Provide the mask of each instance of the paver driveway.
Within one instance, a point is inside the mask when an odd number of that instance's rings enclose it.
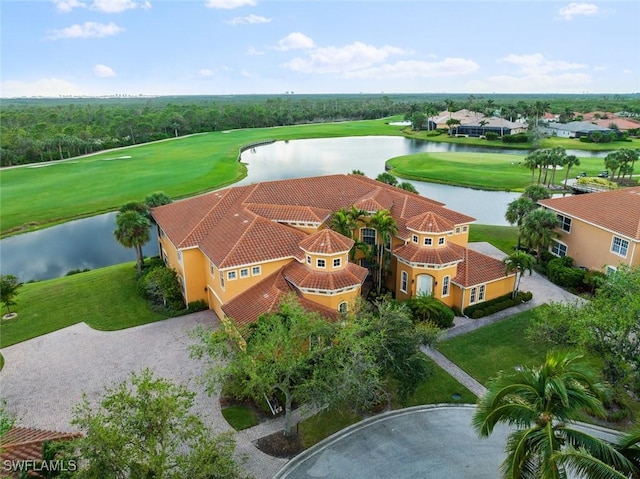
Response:
[[[94,401],[103,394],[105,386],[116,384],[127,378],[130,372],[149,367],[158,375],[186,385],[197,392],[195,412],[201,415],[216,433],[231,430],[221,414],[217,397],[209,397],[196,380],[203,373],[204,363],[189,358],[189,345],[195,341],[187,335],[197,325],[219,325],[218,320],[212,311],[204,312],[166,320],[120,331],[104,332],[94,330],[82,323],[2,349],[6,362],[0,376],[1,385],[0,396],[6,399],[9,409],[17,414],[19,425],[51,430],[71,431],[70,421],[73,405],[81,401],[83,391]],[[257,478],[271,478],[287,461],[271,457],[258,451],[242,433],[236,437],[238,453],[247,456],[246,468]]]

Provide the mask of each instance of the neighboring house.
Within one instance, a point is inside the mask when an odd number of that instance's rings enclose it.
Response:
[[[371,214],[388,209],[397,223],[398,232],[384,248],[390,253],[389,272],[384,281],[397,299],[408,299],[419,294],[432,294],[447,305],[461,308],[506,294],[513,289],[515,275],[506,276],[504,267],[500,261],[467,249],[469,226],[475,218],[447,209],[443,204],[359,175],[332,175],[318,177],[275,181],[228,188],[154,208],[152,214],[157,223],[160,252],[166,264],[176,270],[186,302],[204,300],[222,320],[232,318],[238,325],[251,323],[264,313],[275,309],[284,294],[295,293],[304,306],[331,318],[349,310],[361,294],[362,286],[368,274],[366,257],[360,253],[351,262],[348,256],[356,241],[327,228],[333,212],[354,206]],[[381,237],[362,221],[353,232],[353,237],[366,245],[381,245]]]
[[[638,129],[640,129],[640,121],[624,118],[614,118],[612,119],[605,119],[593,120],[593,123],[600,127],[612,129],[610,125],[615,125],[618,130],[623,131]]]
[[[511,135],[527,131],[527,124],[522,122],[512,122],[503,118],[495,117],[486,117],[479,120],[468,121],[463,123],[455,128],[456,134],[478,137],[484,135],[488,132],[493,132],[499,134],[500,136]],[[481,121],[485,124],[480,123]]]
[[[557,231],[561,235],[554,242],[550,249],[555,256],[571,256],[577,265],[591,269],[607,271],[614,270],[621,264],[640,267],[640,187],[632,187],[603,192],[583,194],[538,201],[542,206],[557,213],[560,225]]]
[[[607,134],[615,130],[592,124],[594,123],[583,121],[575,121],[562,124],[564,123],[551,122],[541,127],[541,131],[546,135],[567,138],[578,138],[582,136],[588,136],[594,132],[597,131],[603,134]]]
[[[13,427],[0,438],[0,466],[3,468],[0,477],[23,477],[20,472],[20,468],[29,465],[34,466],[34,461],[42,461],[42,455],[43,445],[45,441],[63,441],[73,440],[82,436],[78,433],[68,433],[27,428],[19,427]],[[76,470],[77,464],[73,463],[65,466],[61,463],[43,465],[39,466],[41,471],[47,471],[47,466],[53,470],[54,466],[60,473],[66,467],[68,471],[72,471]],[[29,474],[28,477],[40,477],[42,476]]]
[[[478,121],[486,117],[485,115],[479,112],[467,110],[468,109],[462,109],[454,112],[444,111],[440,112],[437,116],[429,118],[437,125],[437,128],[441,128],[443,129],[448,128],[447,121],[451,118],[459,120],[463,124],[469,122]]]

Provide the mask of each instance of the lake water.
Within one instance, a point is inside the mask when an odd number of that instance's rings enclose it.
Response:
[[[527,150],[508,150],[412,140],[401,137],[350,137],[344,138],[282,141],[245,151],[241,158],[248,168],[248,176],[236,185],[242,185],[265,181],[343,173],[358,169],[371,178],[384,171],[385,161],[393,157],[422,152],[485,152],[517,154],[528,154]],[[120,246],[113,238],[115,212],[60,224],[53,227],[0,240],[0,273],[16,275],[22,281],[48,279],[65,275],[68,271],[78,269],[93,269],[135,260],[135,251]],[[411,181],[421,194],[444,203],[450,208],[475,217],[480,224],[505,225],[504,214],[508,203],[520,195],[516,193],[484,191],[415,181]],[[143,248],[146,256],[158,255],[155,229],[152,240]],[[578,151],[567,151],[582,156],[604,156],[604,154]]]

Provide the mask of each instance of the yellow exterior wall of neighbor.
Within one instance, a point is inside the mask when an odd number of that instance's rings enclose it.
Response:
[[[206,284],[206,279],[205,270],[203,266],[204,262],[204,256],[199,248],[194,248],[186,250],[182,250],[182,262],[184,274],[184,279],[186,291],[186,303],[201,300],[207,300],[208,296],[205,290]]]
[[[636,266],[640,266],[640,242],[634,241],[629,238],[607,231],[572,217],[570,233],[559,230],[555,230],[562,235],[557,240],[567,245],[567,255],[573,258],[576,266],[583,266],[595,270],[604,270],[607,265],[616,267],[621,263]],[[614,235],[630,242],[626,258],[610,251]]]

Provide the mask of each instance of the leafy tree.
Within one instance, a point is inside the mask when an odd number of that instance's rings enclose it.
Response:
[[[387,184],[392,186],[396,186],[398,185],[398,181],[396,177],[391,174],[387,172],[384,172],[379,174],[376,178],[376,180]]]
[[[239,478],[243,476],[233,458],[235,443],[229,434],[213,436],[199,417],[191,412],[196,394],[163,378],[156,378],[148,368],[138,374],[132,373],[129,381],[125,381],[112,388],[107,388],[97,407],[92,407],[87,396],[74,409],[72,424],[80,428],[84,436],[78,440],[78,447],[83,460],[81,464],[81,477],[86,478],[197,478]],[[193,470],[207,471],[200,474]]]
[[[418,193],[418,191],[413,184],[407,181],[404,181],[400,183],[399,182],[398,187],[406,191],[413,193]]]
[[[597,416],[604,416],[603,398],[606,390],[597,381],[595,374],[587,367],[580,363],[581,355],[549,353],[543,365],[534,368],[522,367],[510,373],[502,372],[488,384],[488,392],[480,398],[472,422],[474,428],[483,437],[489,436],[497,424],[504,423],[518,428],[509,435],[506,446],[507,456],[501,467],[505,478],[555,478],[566,477],[567,463],[575,464],[578,460],[567,458],[563,461],[558,460],[556,455],[566,445],[599,458],[607,458],[616,465],[624,460],[609,443],[571,427],[571,423],[580,419],[582,413],[587,412]]]
[[[548,190],[544,186],[538,185],[528,185],[523,192],[522,196],[528,198],[537,203],[539,201],[543,199],[549,199],[551,196]]]
[[[516,250],[508,256],[502,261],[505,266],[505,272],[507,275],[513,272],[516,272],[516,279],[514,282],[514,287],[512,297],[515,298],[517,294],[522,275],[528,271],[531,276],[535,262],[535,258],[529,254],[520,250]]]
[[[452,136],[453,129],[461,124],[461,121],[457,119],[453,118],[450,118],[445,122],[449,130],[448,134]]]
[[[140,285],[146,297],[155,304],[164,306],[174,310],[180,309],[184,307],[184,303],[176,271],[171,268],[163,266],[159,266],[154,268],[143,276],[140,280]]]
[[[558,220],[556,214],[546,209],[536,209],[524,217],[521,232],[524,240],[529,247],[535,249],[537,253],[537,259],[539,263],[542,258],[542,250],[550,245],[553,238],[559,236],[554,230],[558,225]]]
[[[508,204],[505,216],[506,220],[512,225],[516,224],[518,228],[518,233],[517,248],[521,249],[521,228],[524,218],[531,212],[537,208],[537,204],[530,198],[525,196],[521,196]]]
[[[358,169],[353,169],[351,173],[353,175],[366,176],[364,172]]]
[[[138,275],[142,273],[143,263],[143,256],[142,247],[150,240],[151,236],[150,228],[151,224],[149,220],[145,215],[134,210],[128,210],[120,213],[116,216],[116,228],[114,231],[114,236],[119,243],[128,248],[134,248],[136,254]]]
[[[369,226],[376,230],[377,234],[381,240],[381,244],[377,244],[377,262],[378,268],[377,289],[378,295],[381,291],[382,285],[383,273],[386,269],[386,262],[384,261],[384,248],[386,244],[390,242],[393,235],[397,234],[398,230],[396,222],[389,210],[379,210],[369,219]]]
[[[17,304],[15,300],[19,289],[23,285],[19,281],[17,277],[9,274],[0,276],[0,301],[6,306],[7,310],[7,314],[11,314],[11,306],[15,306]]]
[[[411,118],[412,130],[417,131],[421,130],[426,120],[427,119],[425,114],[421,112],[416,112],[412,114]]]

